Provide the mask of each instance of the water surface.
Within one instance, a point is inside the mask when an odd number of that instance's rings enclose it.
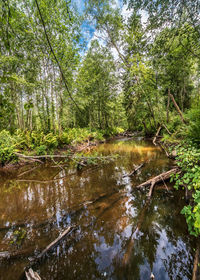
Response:
[[[66,168],[45,165],[34,168],[27,166],[19,169],[13,174],[3,174],[0,178],[0,251],[19,252],[18,257],[0,261],[0,280],[20,279],[23,273],[24,268],[29,264],[28,257],[37,255],[64,230],[70,225],[78,225],[78,230],[62,242],[41,262],[34,267],[43,279],[139,279],[144,280],[149,279],[152,270],[156,280],[179,279],[191,279],[194,259],[194,243],[188,234],[184,217],[179,214],[184,204],[183,195],[179,192],[174,191],[170,184],[166,185],[162,184],[156,186],[150,203],[146,206],[146,197],[148,190],[138,190],[134,187],[153,176],[170,169],[173,163],[169,161],[160,149],[141,139],[132,140],[126,138],[99,145],[95,150],[102,155],[119,155],[114,160],[95,166],[91,166],[79,171],[71,165]],[[134,169],[134,167],[143,162],[147,163],[134,177],[125,176]],[[88,203],[95,200],[95,203]]]

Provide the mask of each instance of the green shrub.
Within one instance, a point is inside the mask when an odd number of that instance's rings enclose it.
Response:
[[[200,235],[200,149],[199,149],[191,144],[186,145],[188,146],[182,147],[177,147],[177,164],[181,169],[182,173],[174,175],[173,178],[175,181],[175,189],[188,187],[188,189],[193,191],[193,197],[194,199],[192,205],[185,206],[182,210],[181,213],[185,215],[188,226],[188,229],[191,234],[196,236]]]
[[[189,120],[188,133],[187,137],[196,143],[200,145],[200,108],[196,108],[198,109],[190,109],[192,110],[188,111],[187,116]]]
[[[14,140],[8,131],[4,130],[0,132],[0,164],[3,166],[8,163],[12,161],[17,161],[17,157],[15,154],[15,149]]]
[[[37,147],[36,148],[36,154],[39,155],[43,155],[47,154],[47,146],[45,145],[41,145]]]
[[[181,213],[185,215],[188,226],[188,229],[191,235],[193,235],[197,237],[200,235],[200,191],[196,191],[194,195],[193,193],[194,203],[194,205],[193,206],[189,205],[184,207],[181,212]]]
[[[52,135],[54,134],[50,133],[46,135],[45,135],[42,140],[42,144],[41,142],[40,144],[46,145],[47,149],[54,149],[58,147],[58,136],[56,135]]]

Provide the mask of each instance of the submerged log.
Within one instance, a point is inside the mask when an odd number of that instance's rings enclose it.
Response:
[[[148,195],[147,199],[150,200],[153,192],[153,189],[155,185],[155,181],[152,181],[150,189]]]
[[[10,260],[22,258],[30,256],[30,253],[35,250],[34,249],[33,247],[30,248],[18,251],[14,251],[8,252],[10,251],[4,251],[0,252],[0,261],[6,260]]]
[[[12,252],[6,251],[0,252],[0,261],[7,260],[11,260],[20,258],[29,257],[32,252],[34,251],[35,247],[36,246],[32,247],[22,250],[18,251],[14,251]],[[57,238],[51,243],[37,256],[33,258],[30,258],[32,262],[39,260],[48,252],[56,246],[61,241],[68,235],[73,232],[76,228],[75,226],[70,226]]]
[[[143,163],[139,165],[135,167],[135,168],[131,173],[123,175],[123,177],[129,177],[133,175],[140,169],[143,167],[145,163]]]
[[[38,273],[33,271],[31,267],[28,271],[25,271],[25,273],[27,280],[41,280],[41,279]]]
[[[69,234],[73,232],[76,228],[75,226],[69,226],[63,233],[52,242],[37,256],[32,260],[39,260],[45,256],[47,252],[48,253],[51,250],[56,246],[58,245],[60,241],[61,241]]]
[[[37,168],[39,166],[34,166],[34,167],[28,170],[23,172],[16,176],[19,177],[20,177],[28,173],[29,173]]]
[[[152,182],[155,182],[155,184],[168,180],[172,174],[176,174],[176,173],[180,172],[178,168],[174,168],[166,172],[164,172],[160,174],[145,182],[137,186],[136,187],[136,188],[140,188],[148,186],[152,184]]]

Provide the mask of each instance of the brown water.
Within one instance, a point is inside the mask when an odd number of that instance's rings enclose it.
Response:
[[[123,139],[100,145],[96,150],[103,155],[118,154],[119,157],[110,162],[87,168],[78,172],[73,166],[63,169],[58,167],[40,166],[26,173],[23,173],[32,168],[27,166],[16,171],[14,175],[3,174],[0,178],[0,251],[18,252],[19,256],[6,260],[0,260],[0,280],[21,279],[24,269],[29,263],[28,257],[36,256],[65,229],[70,225],[77,225],[78,229],[73,235],[68,237],[62,242],[39,263],[33,268],[39,272],[42,279],[127,279],[144,280],[149,279],[152,270],[156,280],[175,279],[191,279],[194,257],[194,242],[188,235],[187,228],[184,217],[179,214],[184,204],[182,194],[173,190],[171,186],[160,185],[155,187],[154,193],[149,205],[145,205],[147,189],[140,191],[133,187],[145,181],[151,176],[156,175],[170,168],[172,164],[158,147],[153,146],[148,141]],[[149,161],[134,177],[122,176],[133,171],[134,166],[144,161]],[[86,202],[96,199],[96,202],[90,204]],[[140,231],[135,232],[138,226]]]

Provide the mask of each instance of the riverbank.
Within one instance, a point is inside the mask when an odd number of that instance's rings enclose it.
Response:
[[[45,134],[42,132],[30,132],[18,131],[12,135],[7,131],[5,130],[0,133],[0,171],[5,170],[12,170],[13,168],[17,168],[26,164],[34,163],[43,163],[48,160],[59,160],[59,156],[66,159],[75,153],[79,153],[87,151],[91,149],[99,144],[109,140],[122,137],[132,137],[133,134],[126,132],[122,129],[118,128],[106,130],[91,130],[87,128],[80,129],[76,129],[72,128],[74,129],[69,129],[61,134],[55,134],[51,133]]]

